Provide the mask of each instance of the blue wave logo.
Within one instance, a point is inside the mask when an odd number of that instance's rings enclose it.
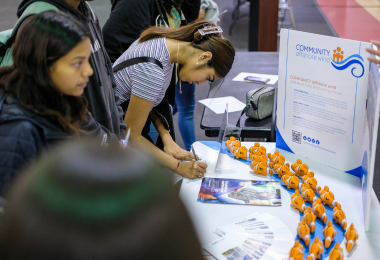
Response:
[[[338,70],[344,70],[352,66],[355,66],[351,69],[351,73],[354,77],[359,78],[363,76],[364,74],[364,67],[362,62],[364,62],[364,60],[360,55],[356,54],[354,54],[347,58],[342,61],[339,62],[335,60],[335,56],[331,63],[334,68]],[[357,72],[356,69],[359,68],[360,70],[359,66],[361,67],[361,71],[360,69],[361,74],[359,75],[355,73]]]

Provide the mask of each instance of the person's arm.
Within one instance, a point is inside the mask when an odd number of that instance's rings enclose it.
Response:
[[[198,161],[188,162],[179,162],[179,160],[168,154],[162,151],[141,135],[142,130],[146,122],[154,102],[146,100],[131,94],[131,97],[125,117],[125,122],[130,129],[130,140],[131,146],[140,149],[153,156],[160,163],[164,166],[174,171],[175,170],[180,175],[187,178],[195,178],[202,177],[206,171],[207,165],[204,163]],[[163,129],[167,130],[157,122],[157,118],[153,116],[158,128],[159,133],[166,139],[166,134]]]
[[[168,154],[176,158],[187,160],[191,160],[195,159],[193,153],[187,151],[178,146],[173,140],[169,132],[164,126],[160,118],[156,115],[155,111],[152,111],[150,116],[155,127],[161,138],[164,145],[164,151]]]
[[[379,56],[380,56],[380,42],[378,41],[372,40],[371,43],[377,47],[377,50],[370,48],[366,48],[366,51],[374,55]],[[378,59],[375,57],[368,57],[367,59],[372,62],[378,65],[379,69],[380,67],[380,59]]]

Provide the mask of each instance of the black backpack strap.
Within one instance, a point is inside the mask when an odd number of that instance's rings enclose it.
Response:
[[[138,57],[127,60],[126,60],[113,67],[113,72],[115,72],[124,68],[140,63],[149,62],[155,64],[161,68],[162,70],[163,68],[163,66],[160,61],[154,58],[150,57]]]

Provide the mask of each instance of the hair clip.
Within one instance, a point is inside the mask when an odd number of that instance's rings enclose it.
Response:
[[[223,31],[220,26],[205,26],[204,28],[200,29],[198,29],[199,33],[201,34],[201,38],[206,35],[211,34],[213,34],[222,33]]]

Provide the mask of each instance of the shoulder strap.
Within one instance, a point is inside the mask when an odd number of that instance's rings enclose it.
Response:
[[[86,3],[90,10],[92,14],[93,19],[96,23],[97,18],[96,20],[96,16],[95,13],[88,2],[86,0]]]
[[[117,65],[113,68],[113,72],[115,72],[122,69],[136,64],[141,63],[149,62],[155,64],[161,68],[162,70],[163,68],[163,67],[160,61],[154,58],[150,57],[136,57],[122,62]]]

